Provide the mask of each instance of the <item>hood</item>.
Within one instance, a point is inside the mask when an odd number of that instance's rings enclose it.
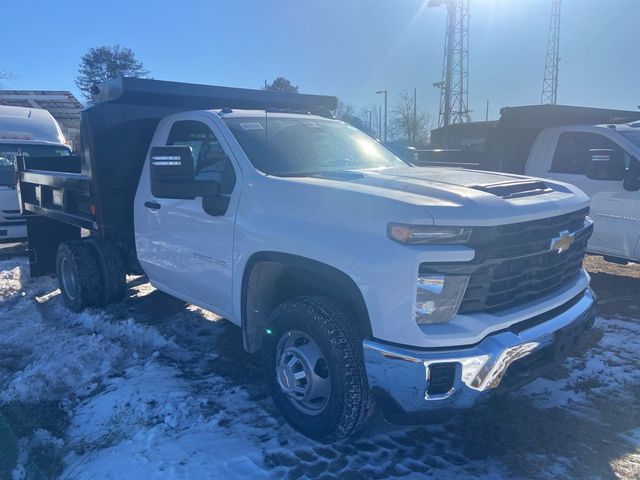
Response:
[[[434,223],[440,225],[484,226],[520,222],[559,215],[584,208],[590,203],[588,197],[576,187],[559,182],[516,175],[456,168],[434,167],[403,167],[383,170],[363,170],[320,174],[296,180],[323,184],[336,188],[354,190],[363,193],[387,197],[391,199],[420,206],[432,217]]]

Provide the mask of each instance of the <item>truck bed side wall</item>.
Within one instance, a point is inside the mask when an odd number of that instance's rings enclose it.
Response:
[[[530,128],[503,126],[497,126],[489,131],[484,150],[483,163],[482,167],[487,170],[519,174],[524,174],[527,160],[532,147],[541,129],[539,128]]]
[[[96,215],[99,234],[116,242],[123,248],[132,249],[134,244],[133,221],[133,201],[144,161],[152,136],[159,121],[162,117],[176,111],[165,107],[160,107],[105,103],[93,107],[83,112],[82,125],[83,173],[90,178],[91,195],[95,203]]]

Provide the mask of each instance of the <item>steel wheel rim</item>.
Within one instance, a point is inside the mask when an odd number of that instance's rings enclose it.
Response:
[[[77,287],[74,275],[70,263],[67,258],[63,258],[61,264],[61,275],[62,285],[65,293],[71,300],[75,300],[77,296]]]
[[[317,343],[306,333],[299,331],[288,331],[279,340],[276,351],[276,378],[279,387],[294,407],[304,414],[313,416],[321,414],[325,410],[331,396],[331,383],[327,361]]]

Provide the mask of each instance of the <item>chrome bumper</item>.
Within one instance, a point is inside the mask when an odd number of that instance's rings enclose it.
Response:
[[[595,318],[596,299],[591,289],[586,289],[580,295],[564,305],[547,313],[513,326],[509,330],[490,335],[475,346],[451,349],[436,349],[420,350],[394,346],[371,340],[363,341],[365,363],[370,386],[377,395],[385,411],[392,409],[394,413],[416,413],[450,409],[465,409],[480,403],[507,384],[514,388],[535,379],[570,353],[584,336],[584,332],[591,327]],[[511,375],[515,378],[511,381],[504,381]]]

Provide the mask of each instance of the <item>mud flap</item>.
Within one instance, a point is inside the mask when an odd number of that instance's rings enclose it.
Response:
[[[70,225],[44,217],[36,215],[29,215],[27,218],[28,250],[30,273],[31,278],[47,275],[56,274],[56,254],[58,247],[62,242],[80,239],[82,230],[78,227]]]

